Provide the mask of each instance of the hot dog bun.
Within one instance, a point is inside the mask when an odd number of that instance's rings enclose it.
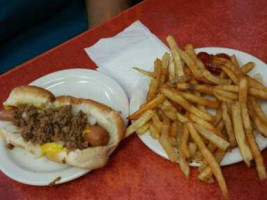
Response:
[[[69,165],[81,168],[85,168],[90,170],[102,167],[107,163],[109,156],[109,151],[113,148],[117,146],[124,136],[125,132],[125,127],[122,119],[119,113],[107,106],[92,100],[77,98],[70,96],[61,96],[56,98],[51,92],[41,88],[33,86],[19,86],[12,90],[7,100],[2,104],[6,107],[15,107],[22,104],[28,104],[36,106],[54,107],[58,107],[66,105],[72,105],[72,110],[74,114],[81,110],[89,117],[92,116],[96,119],[96,122],[108,132],[110,137],[108,144],[105,146],[91,147],[81,150],[77,149],[71,151],[64,148],[61,152],[48,157],[48,159],[61,163],[65,163]],[[25,141],[19,133],[18,135],[19,129],[10,122],[2,122],[0,129],[0,134],[6,142],[14,145],[15,146],[24,148],[38,157],[41,153],[40,149],[40,145]]]

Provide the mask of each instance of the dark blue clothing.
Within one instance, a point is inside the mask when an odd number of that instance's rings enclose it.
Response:
[[[84,0],[0,0],[0,74],[42,53],[87,30],[88,29],[86,8]]]

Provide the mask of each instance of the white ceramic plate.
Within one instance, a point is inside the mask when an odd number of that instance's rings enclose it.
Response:
[[[267,85],[267,68],[266,64],[255,57],[246,53],[237,50],[224,48],[205,47],[207,48],[200,48],[196,49],[196,52],[206,52],[211,54],[224,53],[231,55],[235,54],[239,63],[242,65],[250,61],[254,62],[256,65],[250,74],[251,75],[259,73],[261,74],[265,85]],[[130,114],[134,113],[145,101],[148,88],[150,80],[151,79],[147,77],[143,77],[139,81],[130,101]],[[154,139],[150,136],[149,132],[147,132],[143,135],[139,136],[143,143],[153,151],[164,158],[168,159],[166,152],[164,150],[158,141]],[[236,148],[227,153],[221,163],[222,166],[233,164],[242,161],[242,157],[241,156],[238,148]],[[262,135],[258,134],[256,136],[256,140],[261,150],[267,147],[267,138],[264,138]],[[267,113],[267,102],[262,103],[264,112]],[[194,166],[200,166],[194,162],[189,165]]]
[[[56,96],[61,95],[71,95],[76,97],[92,99],[107,105],[118,111],[121,111],[125,123],[127,126],[127,121],[126,117],[128,116],[129,108],[128,98],[122,88],[111,78],[94,70],[80,69],[70,69],[56,72],[49,74],[38,79],[31,83],[30,85],[40,86],[49,90]],[[6,149],[4,142],[0,139],[0,169],[9,177],[19,182],[31,185],[47,185],[57,177],[61,177],[57,184],[63,183],[79,177],[89,172],[89,170],[72,167],[62,164],[60,164],[50,161],[46,158],[35,158],[34,156],[23,149],[19,148],[15,148],[11,151]],[[110,152],[112,153],[114,149]]]

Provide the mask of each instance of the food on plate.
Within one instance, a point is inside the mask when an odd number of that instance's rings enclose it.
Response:
[[[0,122],[1,120],[0,134],[7,144],[11,144],[17,147],[21,147],[37,156],[45,156],[50,160],[61,163],[65,163],[72,166],[88,169],[94,169],[102,167],[107,163],[109,156],[109,151],[113,148],[117,146],[124,136],[125,132],[125,127],[122,119],[119,113],[113,110],[109,107],[100,103],[87,99],[76,98],[71,96],[62,96],[56,97],[49,91],[39,87],[33,86],[20,86],[13,89],[7,99],[3,104],[4,110],[0,111]]]
[[[127,135],[134,133],[143,134],[148,130],[151,136],[158,141],[166,152],[171,162],[179,163],[181,169],[187,178],[190,174],[189,162],[195,162],[200,163],[198,179],[207,183],[213,183],[216,179],[220,187],[225,198],[229,199],[227,186],[220,167],[220,163],[227,152],[234,148],[239,148],[242,157],[247,166],[252,167],[255,165],[260,179],[262,180],[266,179],[266,171],[261,153],[255,137],[254,131],[257,131],[267,138],[267,118],[261,106],[259,100],[267,100],[267,88],[262,84],[260,75],[251,77],[247,73],[254,69],[254,62],[249,62],[244,65],[240,65],[235,55],[228,55],[224,53],[213,55],[203,52],[196,53],[192,44],[186,44],[184,48],[179,47],[172,35],[165,38],[170,48],[170,53],[165,53],[160,61],[158,58],[154,63],[154,71],[145,72],[139,69],[140,72],[152,78],[148,90],[146,102],[141,107],[128,117],[128,119],[135,120],[127,130]]]

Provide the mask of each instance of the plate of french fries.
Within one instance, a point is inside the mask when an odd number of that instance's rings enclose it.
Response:
[[[146,71],[138,67],[133,68],[144,75],[137,85],[130,102],[130,114],[128,118],[133,123],[127,128],[126,136],[136,132],[145,145],[159,155],[168,159],[172,162],[177,163],[186,177],[190,176],[190,166],[197,166],[199,172],[198,179],[204,182],[211,183],[217,181],[225,198],[229,199],[227,185],[222,173],[221,166],[233,164],[243,160],[246,165],[257,170],[259,178],[263,181],[267,177],[261,150],[267,147],[267,106],[266,102],[267,98],[267,80],[264,76],[267,72],[266,64],[251,55],[237,50],[225,48],[201,48],[195,49],[191,43],[187,44],[181,49],[171,35],[166,38],[171,52],[164,54],[162,58],[154,60],[154,69]]]

